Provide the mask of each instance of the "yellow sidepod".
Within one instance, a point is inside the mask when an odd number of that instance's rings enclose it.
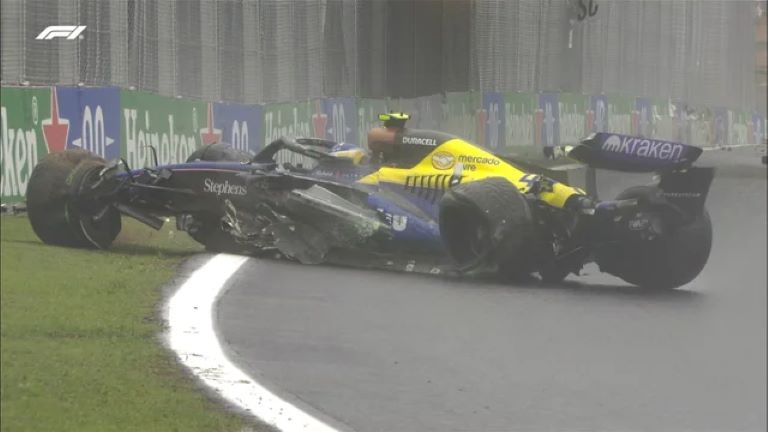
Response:
[[[463,183],[481,180],[491,177],[502,177],[507,179],[523,193],[527,193],[540,176],[526,173],[520,170],[494,155],[457,138],[449,140],[438,146],[420,162],[411,168],[382,167],[377,171],[359,180],[360,183],[375,185],[381,183],[387,183],[406,186],[415,182],[433,188],[446,188],[452,176]],[[545,187],[539,194],[540,199],[555,207],[562,208],[569,197],[575,194],[584,195],[583,191],[557,182],[552,182],[551,187]]]

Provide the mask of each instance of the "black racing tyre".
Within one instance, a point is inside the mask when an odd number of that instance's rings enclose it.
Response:
[[[68,205],[72,198],[70,188],[66,181],[80,162],[87,160],[100,160],[96,156],[89,152],[82,150],[67,150],[63,152],[49,154],[34,167],[30,178],[26,195],[27,212],[33,231],[45,244],[76,247],[84,247],[90,244],[78,227],[76,220],[68,218]]]
[[[685,225],[673,228],[664,235],[652,240],[626,241],[600,252],[596,258],[601,269],[621,278],[627,282],[648,289],[673,289],[685,285],[697,277],[704,267],[710,254],[712,243],[712,227],[708,212],[704,209],[696,219]],[[658,194],[658,188],[650,186],[641,186],[628,189],[618,195],[617,199],[628,199],[637,198],[642,203],[648,196]]]
[[[186,162],[203,161],[225,161],[238,162],[249,161],[253,158],[249,153],[236,149],[227,144],[216,143],[202,146],[196,150],[187,158]]]
[[[69,202],[68,213],[70,223],[75,223],[76,227],[82,234],[87,241],[87,246],[102,249],[108,248],[116,238],[121,229],[121,216],[118,210],[109,202],[102,202],[97,199],[88,195],[89,187],[98,181],[100,172],[106,165],[105,161],[98,159],[85,159],[78,164],[67,179],[73,199]]]
[[[537,241],[534,220],[530,205],[514,185],[504,178],[491,178],[458,185],[449,190],[441,200],[439,214],[439,224],[441,236],[448,253],[463,271],[491,266],[495,266],[500,275],[515,278],[523,277],[535,271],[537,252]]]
[[[242,245],[236,242],[232,235],[222,229],[221,218],[214,214],[209,213],[199,214],[194,215],[195,224],[187,232],[193,239],[204,246],[207,251],[218,253],[242,253],[246,248]]]

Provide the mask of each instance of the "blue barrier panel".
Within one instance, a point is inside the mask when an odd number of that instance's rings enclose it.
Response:
[[[607,112],[608,103],[607,96],[603,95],[594,95],[590,97],[590,106],[587,112],[587,132],[604,132],[608,130],[608,110]]]
[[[212,107],[212,120],[208,123],[213,125],[211,133],[221,133],[221,141],[230,144],[235,148],[255,154],[264,146],[263,137],[263,105],[246,105],[230,103],[214,103]]]
[[[484,124],[484,139],[479,143],[490,149],[499,149],[505,147],[505,138],[506,132],[505,127],[506,123],[505,118],[505,106],[503,94],[498,92],[487,92],[483,94],[483,102],[479,120]]]
[[[120,155],[120,89],[116,87],[100,87],[96,88],[60,86],[55,88],[59,110],[60,123],[68,122],[69,126],[66,141],[66,149],[82,149],[87,150],[108,160],[117,159]]]
[[[348,97],[342,98],[330,98],[318,99],[314,101],[314,108],[312,116],[313,136],[338,142],[361,144],[359,139],[357,111],[357,105],[356,98]]]
[[[535,113],[536,135],[536,144],[542,146],[548,147],[559,146],[560,142],[559,131],[559,93],[543,93],[539,95],[539,106]]]

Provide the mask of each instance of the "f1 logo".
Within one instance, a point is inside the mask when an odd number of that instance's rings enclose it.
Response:
[[[85,26],[56,25],[58,26],[50,26],[44,29],[35,39],[38,40],[48,40],[56,38],[65,38],[69,40],[74,40],[87,28]]]

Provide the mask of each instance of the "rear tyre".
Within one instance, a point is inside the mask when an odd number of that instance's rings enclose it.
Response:
[[[615,275],[632,284],[649,289],[675,289],[694,280],[705,266],[711,250],[712,240],[712,227],[708,212],[704,210],[694,221],[679,227],[670,227],[667,233],[653,240],[634,240],[624,241],[615,246],[599,252],[596,261],[602,270]],[[617,199],[627,199],[636,198],[641,201],[650,195],[657,194],[658,188],[643,186],[630,188],[618,195]]]
[[[440,202],[439,224],[441,236],[448,252],[462,271],[466,271],[494,266],[500,275],[514,279],[524,278],[535,270],[537,254],[536,228],[530,206],[523,195],[508,180],[501,178],[491,178],[484,180],[458,185],[447,192]]]
[[[102,160],[85,150],[67,150],[63,152],[49,154],[34,167],[30,178],[26,195],[28,217],[33,230],[38,237],[46,244],[75,247],[87,247],[90,243],[86,238],[79,226],[79,221],[69,214],[72,199],[71,182],[71,176],[77,165],[85,160]]]

